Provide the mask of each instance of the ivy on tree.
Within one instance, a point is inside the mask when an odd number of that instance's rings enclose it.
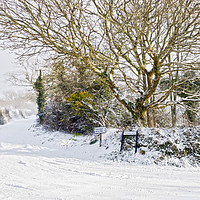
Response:
[[[45,100],[44,89],[43,80],[41,71],[40,69],[40,73],[35,83],[34,82],[34,87],[37,93],[37,99],[38,111],[39,121],[40,125],[42,123],[44,119],[44,114],[45,116],[44,111]]]

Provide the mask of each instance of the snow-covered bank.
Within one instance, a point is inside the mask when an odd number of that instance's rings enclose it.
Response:
[[[26,118],[36,113],[37,112],[34,93],[23,91],[25,92],[19,92],[7,91],[4,95],[4,97],[1,97],[0,100],[0,125],[6,124],[7,123],[12,120]]]
[[[26,109],[18,110],[20,109],[8,108],[9,109],[2,107],[0,107],[0,125],[6,124],[7,123],[11,120],[26,118],[32,115],[32,110]]]
[[[119,146],[117,150],[117,148],[108,155],[107,156],[108,159],[113,159],[124,162],[122,161],[133,162],[139,164],[144,164],[148,165],[151,164],[176,166],[177,167],[200,167],[200,127],[186,127],[182,128],[169,128],[171,129],[163,128],[142,128],[139,134],[138,151],[137,155],[134,148],[135,144],[134,138],[126,138],[125,150],[128,150],[121,153],[119,153]],[[116,141],[116,143],[120,141],[119,135],[113,137],[112,141]]]
[[[47,134],[39,129],[31,128],[36,118],[14,121],[0,127],[0,200],[19,200],[23,199],[30,200],[108,200],[140,200],[153,200],[157,199],[168,200],[196,200],[200,199],[200,168],[179,168],[166,166],[146,165],[138,165],[134,163],[105,161],[104,153],[107,151],[112,151],[114,147],[118,148],[116,143],[107,148],[105,139],[110,142],[109,137],[114,137],[111,133],[104,136],[104,145],[100,148],[98,143],[91,145],[88,143],[92,136],[74,136],[67,134],[55,133]]]

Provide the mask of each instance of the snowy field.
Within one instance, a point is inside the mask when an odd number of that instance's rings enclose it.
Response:
[[[48,134],[36,129],[30,128],[34,123],[35,118],[30,118],[25,120],[13,121],[8,124],[0,126],[0,200],[200,200],[200,168],[181,168],[151,165],[145,165],[131,164],[124,162],[120,163],[106,160],[104,156],[105,147],[99,147],[97,143],[89,146],[87,137],[72,137],[72,135],[64,135],[60,133],[54,133]]]

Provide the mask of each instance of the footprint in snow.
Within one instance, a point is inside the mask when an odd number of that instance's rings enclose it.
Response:
[[[26,163],[22,161],[19,161],[18,164],[22,164],[22,165],[26,166]]]

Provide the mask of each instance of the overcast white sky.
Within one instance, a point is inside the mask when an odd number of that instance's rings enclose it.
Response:
[[[8,76],[5,74],[16,71],[20,69],[20,66],[16,63],[15,58],[16,56],[13,54],[9,53],[9,51],[4,51],[0,50],[0,96],[5,92],[9,90],[16,90],[17,88],[11,85],[6,79],[8,79]]]

